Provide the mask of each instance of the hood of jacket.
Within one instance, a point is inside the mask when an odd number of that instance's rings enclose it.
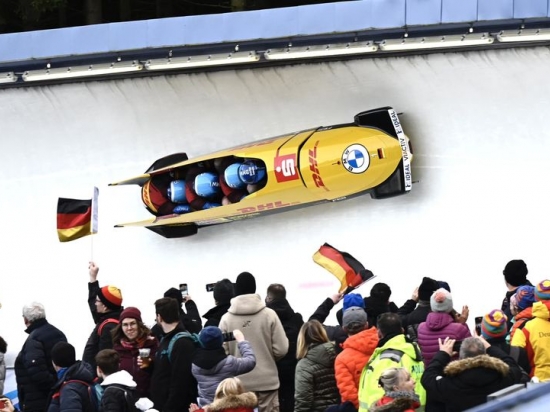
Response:
[[[538,301],[540,302],[535,302],[532,307],[532,316],[538,318],[546,320],[550,320],[550,301]]]
[[[256,407],[258,403],[256,395],[252,392],[247,392],[237,395],[230,395],[216,400],[211,404],[207,406],[208,412],[212,412],[223,411],[227,409],[248,408],[252,409]]]
[[[450,362],[445,368],[444,371],[445,375],[450,376],[456,376],[470,370],[483,368],[484,369],[488,369],[496,371],[504,377],[509,373],[509,367],[506,363],[499,359],[485,354],[486,355],[479,355],[475,357],[458,360]]]
[[[420,402],[412,396],[407,396],[403,393],[403,397],[394,397],[385,396],[378,401],[373,404],[369,409],[370,412],[395,412],[397,411],[402,412],[413,411],[420,407]]]
[[[426,324],[429,329],[433,331],[440,330],[444,328],[448,325],[454,322],[453,317],[448,313],[434,312],[430,312],[426,319]]]
[[[516,322],[519,320],[527,319],[531,319],[533,317],[532,312],[532,306],[531,306],[519,312],[514,318]]]
[[[42,319],[38,319],[31,323],[25,330],[26,333],[29,334],[40,327],[48,324],[48,321],[44,318],[40,318]]]
[[[126,386],[130,388],[136,388],[137,385],[132,376],[128,372],[124,370],[119,371],[114,373],[108,376],[106,376],[100,386],[105,386],[113,384],[118,384]]]
[[[90,365],[85,362],[78,361],[67,369],[63,375],[58,381],[55,386],[56,387],[61,386],[63,382],[70,380],[80,380],[91,384],[94,380],[94,374]]]
[[[421,361],[420,350],[415,348],[415,345],[407,341],[404,334],[399,334],[390,339],[386,342],[380,347],[376,348],[371,358],[372,359],[376,358],[380,353],[387,349],[395,349],[401,351],[412,359],[416,361]]]
[[[333,342],[326,342],[328,343],[318,344],[309,348],[305,358],[315,363],[328,367],[333,366],[336,354],[336,350]]]
[[[286,299],[276,299],[266,304],[266,306],[276,312],[280,320],[282,321],[290,319],[293,317],[295,313]]]
[[[264,309],[266,307],[264,302],[263,302],[258,294],[244,294],[246,295],[235,296],[231,301],[231,305],[228,311],[229,313],[237,315],[249,315],[257,313]]]
[[[360,332],[347,338],[341,346],[345,349],[353,349],[359,352],[369,355],[373,353],[377,346],[379,341],[377,329],[373,327],[368,329],[367,329]]]
[[[225,351],[223,347],[215,349],[207,350],[203,348],[197,348],[192,356],[192,363],[204,370],[201,372],[208,375],[213,375],[219,372],[219,370],[224,366],[219,363],[228,356]]]

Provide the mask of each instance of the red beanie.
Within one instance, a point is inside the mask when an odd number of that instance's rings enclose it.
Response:
[[[98,292],[98,297],[104,305],[108,308],[112,310],[117,310],[121,309],[122,303],[122,295],[120,289],[114,286],[103,286]]]
[[[140,322],[142,322],[141,313],[139,309],[135,307],[128,307],[122,311],[119,317],[119,321],[121,322],[125,319],[130,318],[138,320]]]

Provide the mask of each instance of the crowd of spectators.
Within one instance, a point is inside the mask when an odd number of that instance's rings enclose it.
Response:
[[[550,280],[541,280],[532,285],[527,278],[527,266],[523,260],[512,260],[503,268],[504,281],[507,291],[501,306],[485,314],[472,331],[466,326],[470,313],[467,306],[456,311],[449,283],[424,277],[410,299],[400,306],[391,301],[391,288],[385,283],[374,284],[366,298],[356,293],[336,294],[324,300],[305,321],[287,302],[285,286],[270,284],[264,299],[257,293],[255,277],[247,272],[240,273],[234,282],[224,278],[215,284],[213,292],[215,306],[203,316],[206,320],[204,327],[195,302],[173,287],[155,302],[156,323],[150,330],[143,322],[138,307],[124,307],[121,289],[111,285],[100,287],[97,279],[99,268],[91,261],[89,267],[89,307],[95,323],[80,360],[63,332],[48,322],[43,305],[36,302],[23,306],[23,318],[28,336],[14,363],[20,410],[25,412],[134,412],[138,410],[163,412],[222,411],[230,412],[419,411],[463,411],[486,402],[488,395],[516,383],[550,381]],[[5,341],[0,336],[0,390],[3,390]],[[341,302],[343,307],[336,314],[338,325],[325,324],[330,311]],[[6,398],[1,398],[0,412],[14,412],[14,405]],[[94,398],[91,392],[102,388]]]

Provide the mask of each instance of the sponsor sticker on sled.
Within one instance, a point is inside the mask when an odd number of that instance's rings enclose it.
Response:
[[[400,123],[399,119],[395,110],[391,109],[388,111],[393,125],[402,151],[403,168],[405,187],[405,191],[410,191],[412,187],[411,157],[410,149],[409,145],[409,141],[404,133]]]
[[[288,154],[290,155],[277,156],[274,160],[274,167],[276,180],[280,183],[300,179],[297,170],[296,171],[297,161],[296,154]]]
[[[359,144],[354,144],[347,147],[344,151],[342,155],[342,163],[345,169],[351,173],[357,174],[365,172],[368,168],[370,164],[370,159],[369,154],[366,148]]]

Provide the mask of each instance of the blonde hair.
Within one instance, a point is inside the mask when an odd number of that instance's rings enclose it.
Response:
[[[301,359],[305,357],[311,345],[329,342],[327,334],[323,326],[319,321],[315,320],[310,320],[302,325],[298,335],[297,342],[297,350],[296,355],[297,359]]]
[[[408,373],[407,369],[403,368],[397,368],[389,368],[383,371],[379,379],[379,384],[384,390],[386,392],[394,391],[397,386],[402,382]]]
[[[228,396],[241,394],[245,392],[244,387],[240,379],[235,377],[231,378],[227,378],[220,382],[216,390],[215,395],[215,399],[221,399]]]

